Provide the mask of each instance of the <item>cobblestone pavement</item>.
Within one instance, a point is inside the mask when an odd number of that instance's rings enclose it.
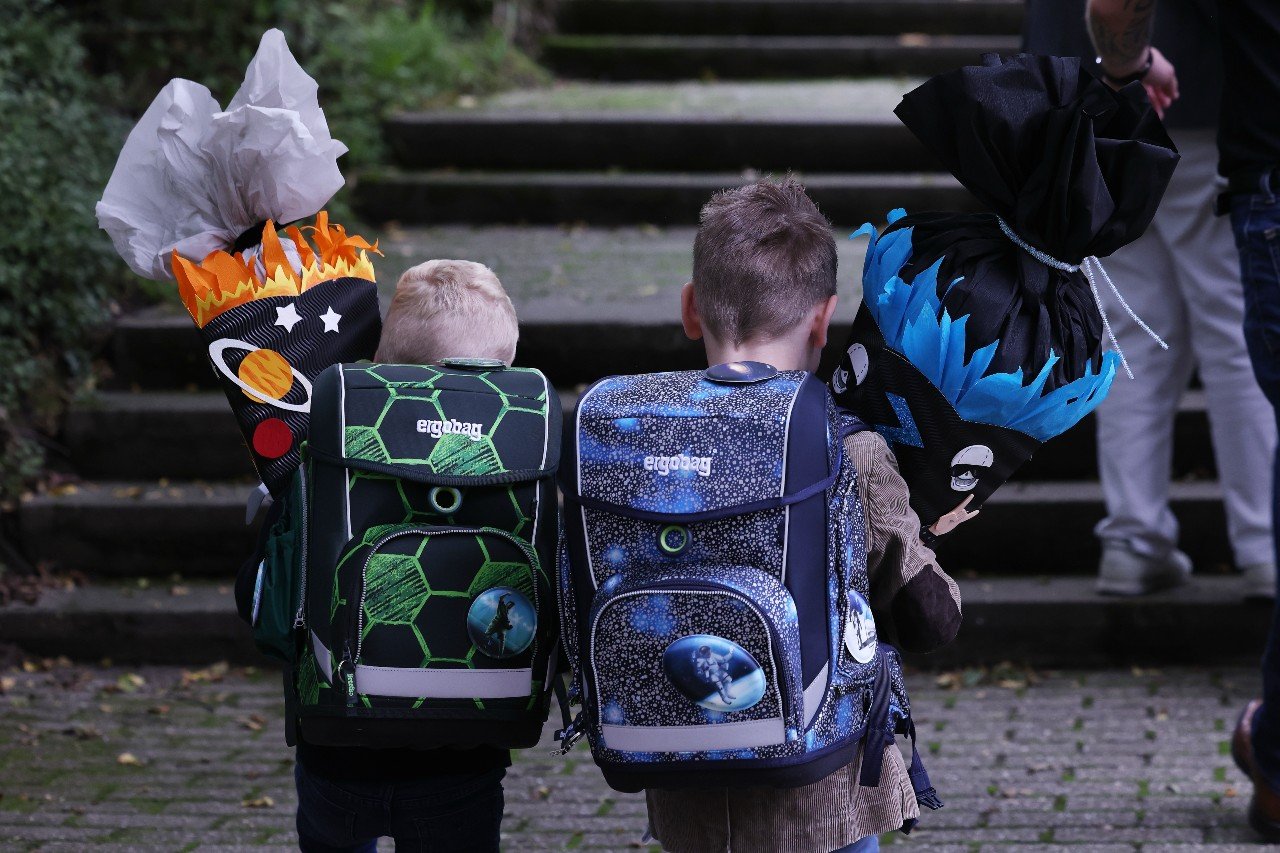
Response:
[[[1252,849],[1242,815],[1248,792],[1226,753],[1229,729],[1239,706],[1256,688],[1256,674],[1245,670],[1028,673],[1012,670],[915,675],[910,679],[925,758],[948,807],[928,815],[916,834],[884,838],[897,849],[974,851],[1032,849],[1143,850]],[[0,849],[11,850],[174,850],[291,849],[292,821],[291,755],[282,740],[278,676],[272,672],[214,667],[207,669],[85,667],[44,660],[0,675]],[[645,824],[641,798],[609,792],[584,750],[559,759],[542,747],[522,754],[508,777],[504,850],[568,849],[656,850],[639,840]]]

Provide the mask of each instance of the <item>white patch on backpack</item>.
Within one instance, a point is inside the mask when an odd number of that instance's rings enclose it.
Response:
[[[477,423],[465,423],[453,419],[445,420],[435,420],[419,419],[416,425],[417,432],[427,434],[437,439],[445,435],[457,434],[466,436],[473,442],[479,442],[484,436],[483,424]]]
[[[643,461],[645,471],[654,471],[663,477],[667,476],[672,472],[695,472],[702,477],[710,477],[712,457],[700,457],[681,454],[670,456],[646,456]]]
[[[874,618],[869,603],[858,591],[850,590],[848,594],[848,612],[844,634],[844,641],[847,651],[857,663],[866,664],[875,658],[877,646],[877,635]]]

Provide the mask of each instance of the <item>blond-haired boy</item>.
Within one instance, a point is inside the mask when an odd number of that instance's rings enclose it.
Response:
[[[489,358],[512,364],[518,338],[518,328],[515,310],[499,279],[488,267],[472,261],[439,259],[418,264],[402,274],[383,326],[383,332],[375,359],[383,363],[434,363],[449,357]]]
[[[504,800],[502,781],[511,759],[508,750],[489,747],[423,750],[338,747],[309,744],[301,732],[294,774],[298,797],[296,824],[301,851],[375,851],[378,837],[394,837],[397,849],[498,852]],[[376,359],[384,363],[429,364],[451,357],[497,359],[510,365],[519,335],[515,311],[498,278],[486,266],[468,261],[434,260],[413,267],[400,278],[382,333]],[[256,554],[241,569],[236,595],[242,617],[248,618],[254,572],[264,553],[266,532],[273,526],[283,501],[268,515]]]

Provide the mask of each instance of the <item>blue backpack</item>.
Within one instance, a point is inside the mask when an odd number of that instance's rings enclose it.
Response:
[[[609,785],[623,792],[646,788],[793,787],[817,781],[855,760],[859,743],[867,741],[862,782],[877,785],[884,745],[911,725],[897,650],[878,641],[869,603],[864,522],[853,465],[842,459],[843,438],[866,426],[837,409],[824,384],[809,374],[746,361],[697,371],[606,378],[583,393],[562,461],[566,527],[558,574],[564,641],[573,671],[570,701],[580,700],[583,710],[561,735],[565,750],[584,733]],[[911,769],[924,803],[937,803],[918,758]]]

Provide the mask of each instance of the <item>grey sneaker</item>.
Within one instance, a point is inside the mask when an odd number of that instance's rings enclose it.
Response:
[[[1162,559],[1138,554],[1125,543],[1116,541],[1104,541],[1098,581],[1096,587],[1097,592],[1104,595],[1139,596],[1182,585],[1187,582],[1192,570],[1192,562],[1186,554],[1175,549]]]
[[[1241,568],[1246,588],[1245,595],[1246,599],[1265,600],[1274,600],[1276,593],[1276,564],[1269,562],[1246,565]]]

